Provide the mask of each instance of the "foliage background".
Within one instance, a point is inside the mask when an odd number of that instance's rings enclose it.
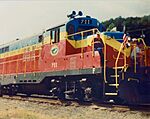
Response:
[[[144,37],[146,44],[150,46],[150,15],[146,15],[148,16],[138,17],[131,17],[123,18],[120,16],[114,19],[112,18],[103,22],[102,22],[109,32],[112,28],[116,27],[117,31],[126,31],[124,32],[129,33],[129,35],[133,38],[138,38],[144,36]]]

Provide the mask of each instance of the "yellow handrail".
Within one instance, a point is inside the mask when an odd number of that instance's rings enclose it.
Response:
[[[118,67],[117,69],[118,65],[118,62],[121,52],[125,46],[124,42],[123,42],[120,47],[119,50],[115,63],[115,76],[116,88],[118,88]],[[127,67],[126,66],[126,56],[124,52],[124,64],[123,68]]]
[[[146,48],[146,44],[143,38],[141,38],[142,42]]]
[[[81,50],[81,56],[83,59],[84,55],[84,47],[82,47]],[[81,39],[83,39],[83,32],[81,32]],[[82,42],[81,41],[81,43],[82,43]]]
[[[106,60],[107,62],[106,57],[106,45],[103,39],[104,47],[104,79],[105,83],[107,83],[106,74]]]
[[[82,34],[83,32],[83,34],[87,32],[91,31],[95,30],[94,31],[98,31],[98,32],[100,31],[96,28],[92,28],[94,29],[91,29],[79,32],[67,35],[67,37],[72,36],[79,34]],[[93,34],[92,35],[95,33],[93,31]]]
[[[94,57],[95,56],[94,43],[94,38],[92,41],[92,56]],[[94,28],[92,32],[94,35]]]
[[[145,60],[144,58],[145,66],[147,66],[147,59],[146,50],[147,46],[143,38],[141,39],[143,44],[144,44],[144,52]]]
[[[101,35],[100,31],[96,28],[92,29],[79,32],[72,34],[67,35],[67,40],[69,36],[73,36],[79,34],[81,34],[81,40],[83,40],[84,36],[83,38],[84,33],[91,31],[93,33],[91,35],[97,34]],[[106,46],[105,39],[101,38],[104,45],[104,70],[103,68],[104,73],[103,71],[104,79],[105,83],[107,83],[106,74]],[[92,51],[92,56],[95,56],[94,45],[94,38],[92,42],[91,41]],[[84,50],[83,52],[83,46],[81,49],[82,56],[83,58],[83,54]],[[97,31],[97,32],[96,33],[96,31]]]
[[[106,46],[105,39],[104,39],[101,37],[104,47],[104,71],[103,69],[104,73],[103,71],[104,79],[105,83],[107,83],[106,72],[106,60],[107,62],[106,57]],[[97,29],[96,29],[99,35],[101,35],[99,30]]]
[[[118,82],[118,71],[117,67],[119,58],[124,45],[123,43],[122,43],[119,50],[116,60],[115,65],[115,76],[116,88],[118,88],[118,84],[117,86]]]
[[[136,56],[137,58],[136,50],[137,44],[133,44],[133,48],[134,60],[134,73],[138,72],[136,71],[137,65],[137,61]],[[144,57],[145,55],[144,60],[145,66],[147,66],[147,62],[146,58],[147,60],[146,53],[146,49],[147,47],[145,42],[143,38],[140,38],[140,39],[142,42],[144,46]]]
[[[135,48],[133,48],[134,52],[133,50],[134,54],[134,73],[136,73],[136,66],[137,62],[136,57],[136,45],[132,46]]]

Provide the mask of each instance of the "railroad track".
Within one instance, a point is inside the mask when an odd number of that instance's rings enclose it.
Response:
[[[57,99],[44,96],[32,96],[28,97],[24,96],[13,96],[11,97],[6,95],[2,95],[4,96],[0,98],[10,100],[24,101],[40,104],[59,105],[57,106],[77,106],[75,107],[84,106],[90,106],[91,108],[96,110],[97,109],[106,110],[115,111],[122,112],[131,111],[135,111],[148,112],[150,115],[150,105],[135,105],[137,106],[129,105],[118,105],[111,103],[100,103],[84,102],[80,103],[76,101],[69,100],[61,101]]]
[[[51,99],[51,101],[48,97],[47,99],[45,98],[35,96],[31,97],[21,96],[22,97],[18,96],[12,96],[12,97],[4,95],[4,96],[0,98],[11,100],[24,101],[26,101],[36,103],[42,103],[40,104],[44,103],[43,104],[45,103],[53,105],[62,105],[64,104],[60,101],[55,99]]]

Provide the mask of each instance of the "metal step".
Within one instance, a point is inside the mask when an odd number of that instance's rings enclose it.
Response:
[[[105,95],[112,96],[117,96],[119,94],[117,93],[105,93]]]
[[[123,69],[125,67],[123,66],[121,67],[113,67],[113,69]]]
[[[117,76],[115,75],[110,75],[110,77],[115,77]],[[117,75],[118,78],[120,76],[118,75]]]
[[[107,84],[110,86],[119,86],[119,84]]]
[[[71,94],[75,92],[74,90],[68,90],[70,91],[66,91],[63,93],[67,94]]]

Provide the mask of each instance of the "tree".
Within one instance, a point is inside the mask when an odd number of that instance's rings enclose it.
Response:
[[[115,26],[115,25],[116,24],[112,23],[108,26],[107,31],[111,31]]]
[[[133,17],[123,18],[120,16],[114,19],[111,18],[110,20],[107,20],[101,23],[109,30],[110,30],[114,27],[116,26],[117,27],[117,31],[123,31],[123,27],[125,26],[126,28],[126,32],[128,32],[129,33],[131,37],[139,37],[144,34],[145,36],[145,42],[149,45],[150,45],[149,41],[150,37],[150,15],[146,15],[148,16],[138,17]]]

